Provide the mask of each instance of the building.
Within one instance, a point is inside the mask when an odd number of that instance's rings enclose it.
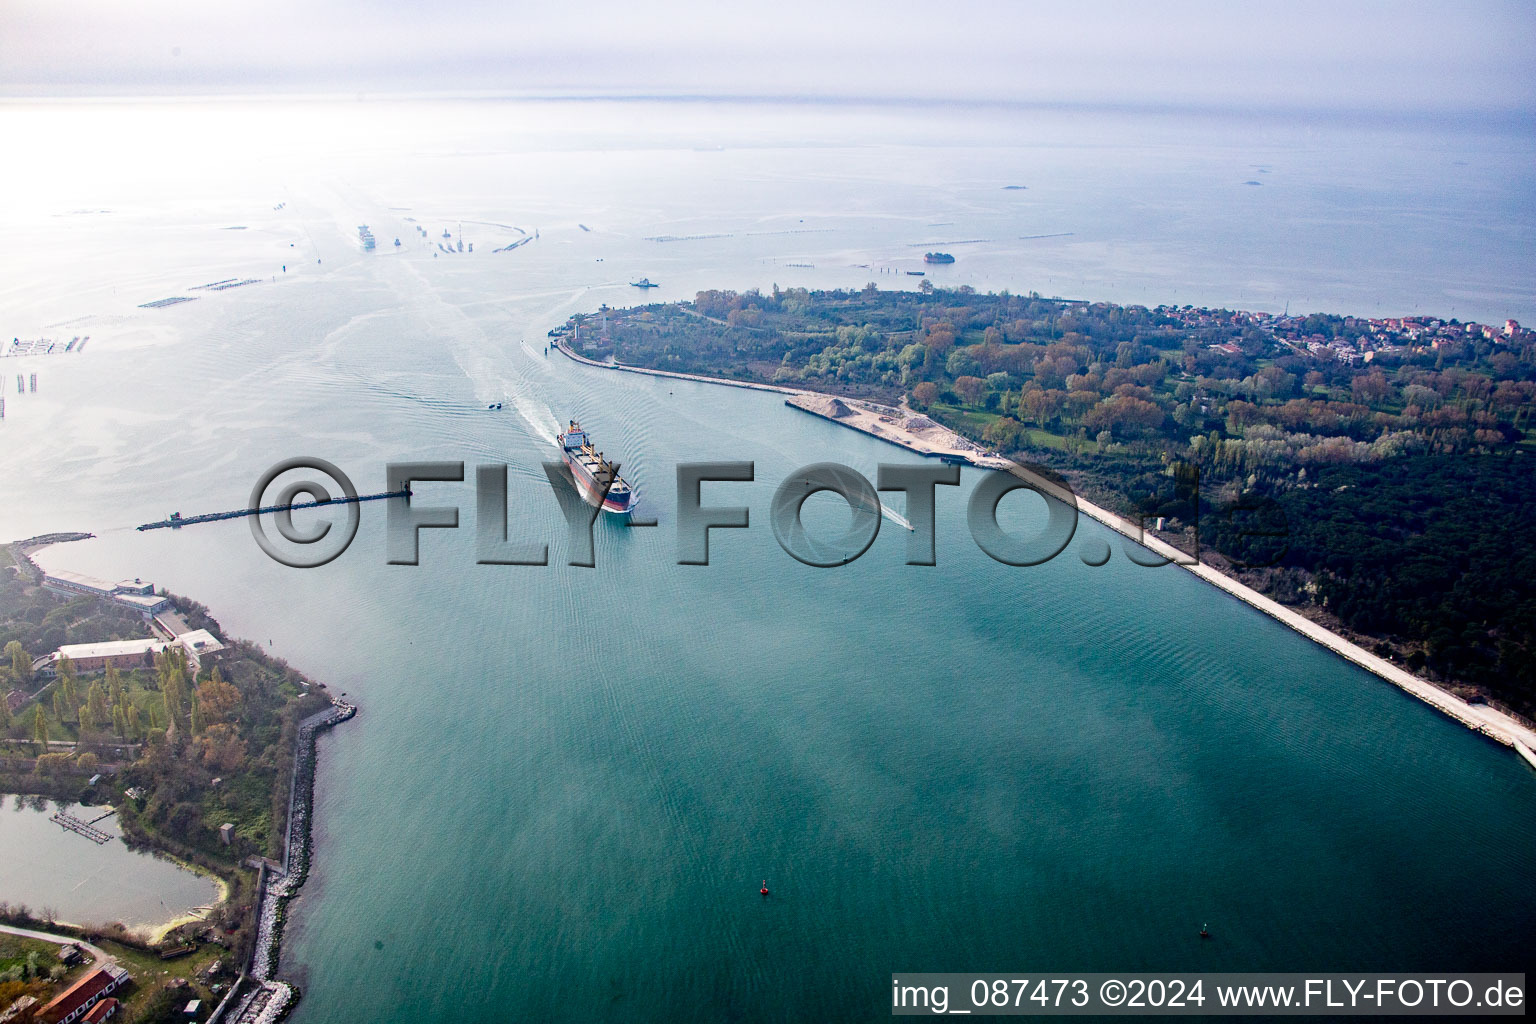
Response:
[[[34,661],[33,672],[44,677],[57,674],[57,662],[66,656],[74,663],[76,671],[82,673],[102,671],[110,664],[122,670],[153,667],[154,656],[173,646],[181,648],[186,653],[188,665],[194,674],[200,671],[203,659],[224,650],[225,646],[205,628],[182,633],[170,641],[163,641],[156,638],[64,645],[52,653]]]
[[[98,1024],[109,1019],[115,1015],[120,1005],[116,998],[107,998],[99,1002],[89,1010],[82,1020],[83,1024]]]
[[[135,609],[148,618],[170,606],[169,598],[155,596],[153,585],[137,578],[113,583],[83,574],[62,570],[57,572],[44,574],[42,584],[46,588],[62,594],[90,596],[112,601]]]
[[[235,827],[233,823],[223,823],[219,829],[219,838],[223,845],[230,846],[234,837]]]
[[[128,972],[115,964],[108,964],[88,973],[44,1006],[36,1018],[44,1024],[73,1024],[77,1021],[82,1021],[96,1004],[131,980]]]
[[[154,656],[164,651],[172,643],[152,638],[136,640],[106,641],[96,643],[64,645],[48,656],[44,663],[34,666],[34,670],[46,675],[56,673],[58,660],[68,656],[79,673],[102,671],[110,664],[124,670],[154,666]]]
[[[224,645],[206,629],[196,629],[176,636],[174,642],[185,651],[189,663],[195,670],[200,666],[202,658],[219,652],[225,649]]]

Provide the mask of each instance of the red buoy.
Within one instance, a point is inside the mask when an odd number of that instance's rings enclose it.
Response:
[[[763,881],[762,887],[760,890],[761,895],[765,896],[769,895],[769,890],[766,884],[766,878]]]

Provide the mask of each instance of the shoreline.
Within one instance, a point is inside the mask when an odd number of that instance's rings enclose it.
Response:
[[[318,734],[356,716],[357,705],[332,695],[330,704],[300,721],[295,734],[287,818],[284,823],[283,863],[279,865],[264,857],[251,857],[234,869],[256,869],[256,899],[252,908],[255,918],[256,935],[248,961],[240,966],[238,976],[208,1018],[209,1024],[274,1024],[293,1009],[301,996],[294,986],[276,978],[287,906],[303,886],[310,864],[311,830]],[[180,914],[167,922],[128,928],[152,947],[181,925],[205,921],[207,914],[230,903],[234,885],[216,871],[185,860],[151,840],[138,841],[141,849],[178,867],[214,882],[218,898],[208,907]],[[41,535],[7,545],[21,574],[40,579],[41,571],[30,554],[53,544],[94,537],[88,533],[61,533]],[[86,932],[99,927],[59,921],[62,925]]]
[[[257,868],[257,935],[249,964],[209,1020],[211,1024],[224,1019],[239,1024],[270,1024],[289,1013],[300,997],[297,988],[277,978],[288,904],[299,892],[307,878],[311,852],[311,826],[319,734],[355,716],[357,705],[334,697],[330,707],[314,713],[300,723],[296,736],[282,866],[262,860]],[[254,984],[247,993],[239,995],[246,981]]]
[[[214,882],[218,893],[217,899],[201,914],[190,912],[177,916],[165,924],[154,926],[150,932],[148,942],[152,945],[158,944],[172,931],[185,924],[206,922],[208,914],[218,907],[227,903],[231,896],[231,887],[228,881],[221,876],[199,866],[192,864],[163,851],[153,850],[154,855],[165,858],[178,867],[191,873],[208,878]]]
[[[554,347],[575,361],[593,367],[788,394],[784,404],[923,456],[961,459],[975,467],[1009,472],[1043,493],[1072,506],[1090,518],[1341,657],[1425,703],[1455,721],[1513,750],[1536,769],[1536,762],[1525,751],[1536,751],[1536,730],[1487,705],[1472,704],[1366,650],[1351,641],[1202,562],[1190,562],[1188,554],[1059,484],[989,451],[924,416],[889,407],[802,389],[744,382],[596,361],[577,355],[564,344],[564,337],[557,339]]]

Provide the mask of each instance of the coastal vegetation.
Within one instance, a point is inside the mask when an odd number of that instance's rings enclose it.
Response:
[[[1526,715],[1536,712],[1536,672],[1530,650],[1536,631],[1536,566],[1519,529],[1536,515],[1536,479],[1527,462],[1536,443],[1536,336],[1511,322],[1495,327],[1436,318],[1374,319],[1319,314],[1284,316],[1190,307],[1149,307],[931,288],[914,291],[706,291],[689,301],[576,316],[558,333],[578,355],[650,368],[790,386],[906,406],[1008,457],[1054,468],[1089,498],[1150,524],[1162,519],[1163,535],[1258,589],[1452,689]]]

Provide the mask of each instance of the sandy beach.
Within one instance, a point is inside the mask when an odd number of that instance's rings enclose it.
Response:
[[[1080,512],[1237,599],[1401,689],[1470,728],[1515,750],[1536,768],[1536,759],[1527,753],[1536,749],[1536,730],[1488,705],[1472,704],[1403,669],[1203,563],[1191,562],[1188,555],[1129,521],[1081,497],[1063,486],[980,446],[932,420],[909,410],[793,388],[600,362],[579,356],[561,341],[555,347],[575,361],[600,368],[787,394],[786,404],[926,456],[958,458],[974,466],[1010,472],[1050,496],[1075,506]]]

